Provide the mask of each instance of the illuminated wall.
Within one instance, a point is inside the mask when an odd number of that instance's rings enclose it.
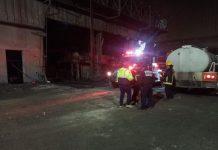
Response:
[[[36,80],[37,80],[38,76],[37,73],[42,73],[42,63],[43,63],[42,59],[43,41],[43,37],[39,35],[37,35],[35,30],[26,29],[14,27],[10,26],[0,25],[0,75],[0,83],[7,83],[7,69],[6,54],[6,50],[20,50],[22,51],[23,71],[23,76],[24,82],[30,82]]]

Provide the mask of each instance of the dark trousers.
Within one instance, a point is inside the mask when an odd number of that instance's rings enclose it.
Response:
[[[165,85],[165,91],[167,99],[172,99],[174,96],[173,86],[169,85]]]
[[[120,104],[122,107],[123,104],[123,102],[124,98],[126,92],[127,95],[127,100],[126,104],[129,105],[131,101],[131,86],[121,85],[119,85],[120,91]]]
[[[140,88],[140,86],[139,85],[135,85],[134,87],[133,85],[133,89],[132,102],[134,103],[138,103],[138,99],[137,98],[139,94]]]
[[[148,85],[145,85],[141,87],[141,109],[144,109],[150,107],[152,104],[152,86]]]

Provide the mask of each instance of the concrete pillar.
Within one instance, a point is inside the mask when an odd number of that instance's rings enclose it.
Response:
[[[99,76],[101,73],[101,71],[102,67],[101,69],[102,64],[100,63],[102,63],[101,59],[102,55],[102,48],[104,40],[101,32],[97,34],[96,37],[96,69],[97,73],[96,71],[97,74],[95,75]]]

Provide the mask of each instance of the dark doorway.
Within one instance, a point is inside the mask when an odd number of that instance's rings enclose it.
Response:
[[[6,50],[7,67],[8,81],[8,83],[13,83],[17,84],[19,83],[23,83],[23,78],[22,61],[22,51],[10,50]]]
[[[49,19],[48,20],[47,52],[47,61],[46,74],[48,79],[53,82],[64,81],[76,80],[80,70],[80,66],[83,64],[80,64],[79,60],[75,59],[75,55],[83,56],[87,56],[88,58],[89,50],[89,29],[71,25],[67,23],[56,21]]]

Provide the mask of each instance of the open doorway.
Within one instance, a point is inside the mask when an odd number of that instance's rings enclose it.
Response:
[[[82,60],[84,58],[85,59],[89,57],[89,29],[84,28],[76,26],[66,23],[57,21],[50,19],[48,19],[47,53],[47,61],[46,72],[47,78],[51,81],[55,82],[70,81],[78,80],[82,79],[82,70],[87,66],[89,66],[89,63],[87,63]]]
[[[16,84],[21,83],[23,83],[23,77],[22,56],[22,51],[12,50],[6,50],[7,69],[8,81],[8,83]]]

